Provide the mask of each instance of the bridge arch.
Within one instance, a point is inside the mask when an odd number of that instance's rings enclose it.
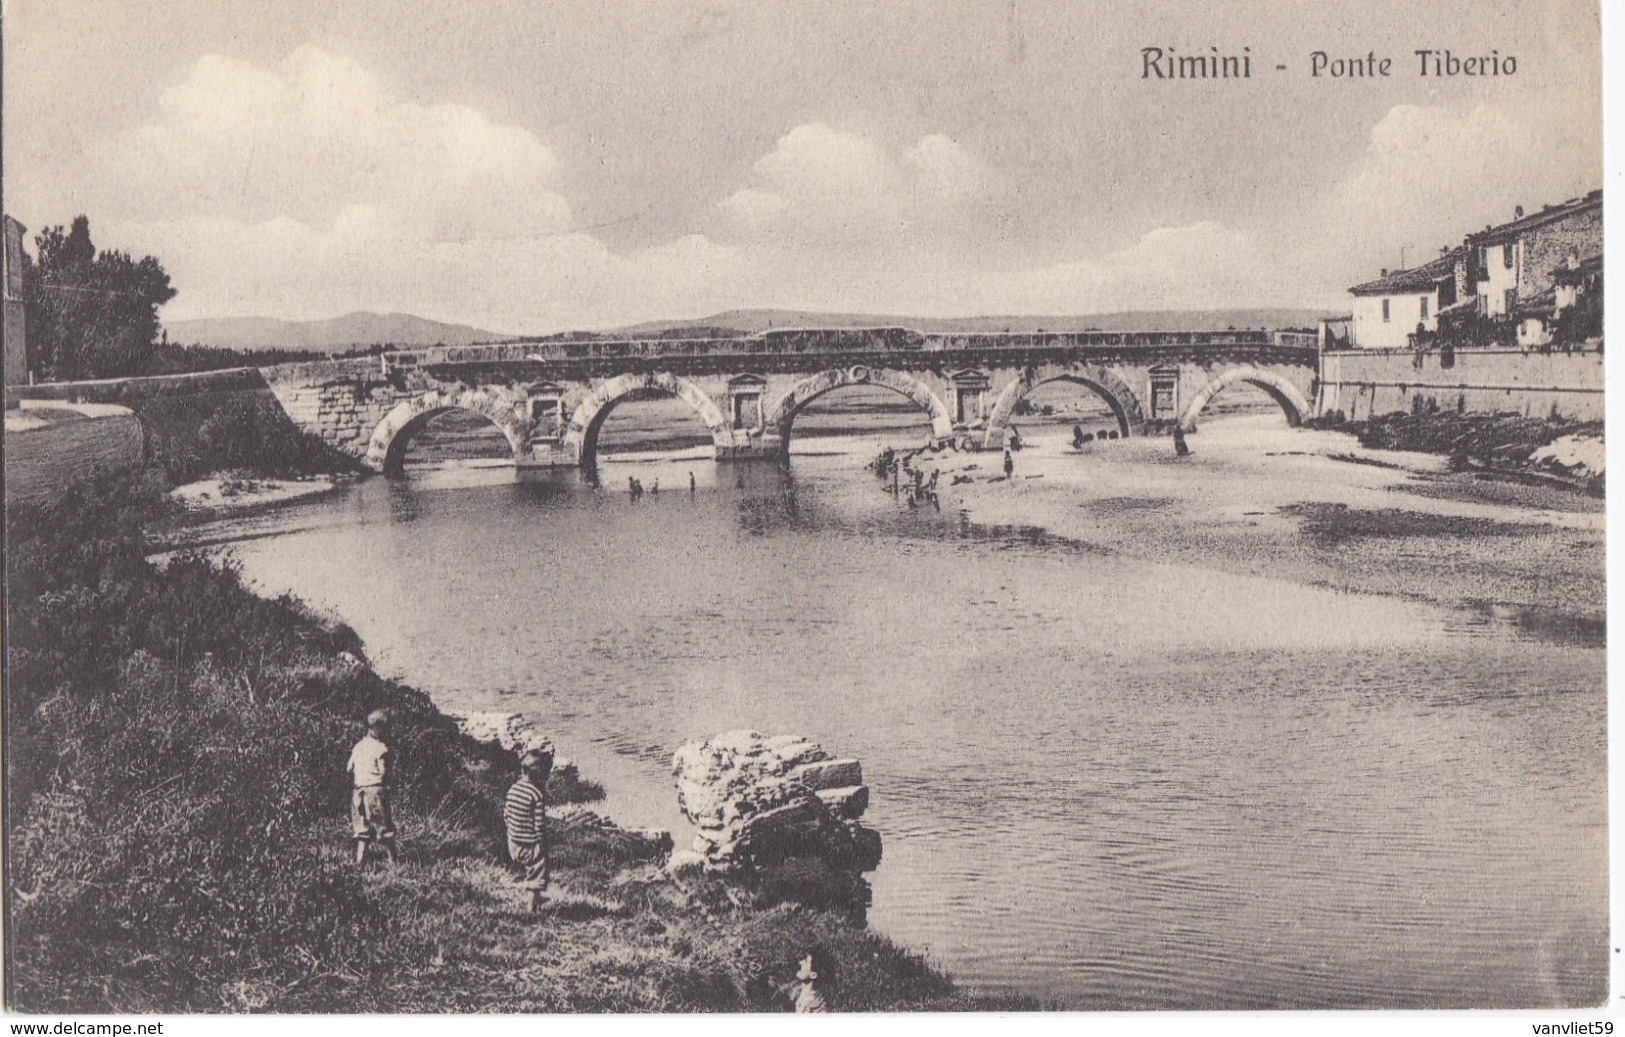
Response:
[[[375,470],[386,473],[397,473],[401,470],[407,447],[418,432],[437,416],[451,410],[464,410],[486,417],[504,434],[515,460],[522,457],[525,449],[526,423],[522,416],[523,400],[488,390],[481,389],[456,392],[433,390],[413,399],[401,402],[388,412],[371,433],[364,462]]]
[[[859,365],[847,368],[832,368],[803,379],[794,385],[767,408],[764,419],[765,428],[778,432],[782,454],[788,456],[792,425],[797,415],[813,400],[834,389],[856,385],[881,386],[902,394],[927,413],[931,422],[933,440],[945,440],[953,435],[953,423],[951,413],[938,395],[925,383],[905,373],[882,368],[870,368]]]
[[[586,396],[575,408],[564,436],[564,445],[573,452],[583,470],[590,471],[595,467],[599,436],[605,421],[614,407],[635,393],[650,389],[658,390],[683,400],[695,411],[710,433],[719,458],[727,456],[734,446],[734,435],[720,407],[712,397],[689,380],[667,372],[625,374],[606,381]]]
[[[1002,390],[988,418],[988,424],[983,444],[986,449],[1002,449],[1016,405],[1040,386],[1059,380],[1083,386],[1098,394],[1112,410],[1122,436],[1127,437],[1144,422],[1143,408],[1138,396],[1129,384],[1115,372],[1105,366],[1079,364],[1065,367],[1026,368]]]
[[[1312,412],[1311,406],[1299,388],[1286,378],[1272,371],[1248,365],[1230,369],[1209,381],[1190,401],[1178,421],[1180,428],[1187,432],[1195,430],[1196,421],[1208,403],[1226,388],[1241,380],[1262,389],[1281,407],[1290,425],[1296,427],[1302,424],[1304,417]]]

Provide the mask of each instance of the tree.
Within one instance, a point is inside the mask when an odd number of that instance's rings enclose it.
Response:
[[[137,261],[124,251],[97,251],[90,237],[87,216],[79,215],[65,233],[62,226],[48,227],[35,240],[38,258],[24,257],[24,291],[31,366],[49,381],[137,375],[150,371],[160,330],[157,309],[177,294],[159,260],[149,255]]]

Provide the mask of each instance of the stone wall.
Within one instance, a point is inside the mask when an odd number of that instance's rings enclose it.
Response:
[[[1523,239],[1524,257],[1518,291],[1521,299],[1531,298],[1551,288],[1553,272],[1567,264],[1568,258],[1585,259],[1603,252],[1603,220],[1601,206],[1576,213],[1570,217],[1529,231]]]
[[[80,477],[101,475],[141,465],[147,448],[142,426],[129,408],[109,405],[29,405],[6,413],[4,464],[5,500],[7,504],[45,504],[60,497],[70,483]]]
[[[281,377],[271,380],[270,389],[293,420],[339,450],[358,459],[365,456],[372,433],[391,410],[411,395],[388,382],[365,378],[341,378],[330,381],[303,381]]]
[[[1437,350],[1423,354],[1420,368],[1410,350],[1372,350],[1325,353],[1322,358],[1319,411],[1323,414],[1341,411],[1351,420],[1420,408],[1492,413],[1513,412],[1540,418],[1556,413],[1577,420],[1604,420],[1604,358],[1600,351],[1539,353],[1512,349],[1455,350],[1452,367],[1443,367],[1444,355]]]

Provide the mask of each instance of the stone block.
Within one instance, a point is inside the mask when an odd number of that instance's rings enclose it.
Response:
[[[790,772],[790,776],[812,790],[832,789],[863,784],[861,763],[854,758],[817,761],[801,765]]]
[[[808,763],[828,759],[828,754],[821,747],[807,739],[794,736],[781,736],[770,740],[765,743],[769,750],[779,759],[786,770]]]
[[[862,816],[867,807],[869,799],[869,791],[867,785],[857,785],[816,791],[815,795],[830,811],[840,817],[854,820]]]
[[[724,751],[749,756],[758,754],[763,751],[764,736],[744,728],[718,734],[709,740],[711,746]]]

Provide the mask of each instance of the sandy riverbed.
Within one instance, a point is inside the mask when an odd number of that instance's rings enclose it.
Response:
[[[265,478],[238,479],[228,476],[217,476],[182,485],[170,491],[169,496],[189,512],[234,512],[281,504],[316,496],[334,490],[338,484],[330,477],[320,477],[304,480],[281,480]]]
[[[1039,527],[1053,535],[1124,555],[1318,583],[1343,590],[1401,596],[1600,633],[1605,610],[1603,502],[1577,493],[1498,482],[1448,472],[1441,456],[1362,449],[1351,435],[1284,428],[1260,419],[1240,419],[1192,437],[1193,455],[1176,459],[1169,439],[1159,437],[1099,442],[1076,451],[1062,438],[1045,439],[1014,455],[1015,477],[1004,481],[1001,455],[940,452],[915,459],[927,474],[937,470],[941,507],[982,525]]]

